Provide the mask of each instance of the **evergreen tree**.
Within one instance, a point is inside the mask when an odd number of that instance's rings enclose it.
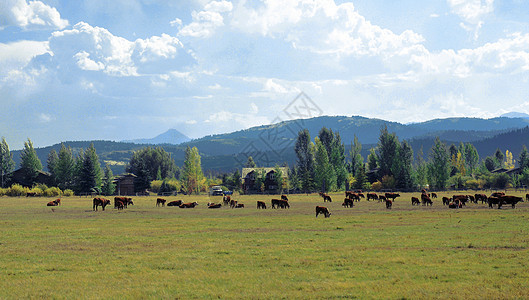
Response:
[[[33,185],[40,171],[42,171],[42,164],[39,159],[36,152],[30,139],[24,143],[24,148],[21,153],[21,167],[23,174],[23,178],[28,184]]]
[[[73,156],[72,150],[70,147],[66,148],[65,144],[61,144],[61,148],[58,155],[58,160],[55,167],[54,174],[55,179],[56,183],[61,190],[68,189],[74,189],[74,184],[73,180],[75,172],[75,160]]]
[[[80,149],[75,159],[73,179],[72,185],[77,193],[81,193],[82,191],[81,174],[83,167],[85,156],[84,150]]]
[[[151,181],[158,179],[159,180],[174,177],[177,169],[174,162],[169,153],[160,147],[155,148],[147,147],[134,152],[126,169],[129,172],[137,176],[135,179],[135,187],[136,191],[142,191],[148,189],[150,186]]]
[[[374,148],[371,148],[367,158],[369,171],[370,170],[373,170],[377,168],[378,166],[378,159]]]
[[[286,182],[283,176],[283,173],[281,169],[277,164],[274,169],[274,180],[278,194],[284,193],[283,192],[283,188],[287,187],[286,186]]]
[[[95,147],[92,143],[85,153],[83,159],[81,167],[79,174],[79,188],[80,192],[85,193],[90,193],[94,192],[99,193],[101,192],[102,180],[102,176],[103,176],[99,160]]]
[[[323,192],[331,191],[336,189],[336,175],[333,168],[329,161],[326,149],[324,144],[316,137],[315,144],[315,179],[316,187]]]
[[[364,163],[362,155],[361,156],[362,145],[358,140],[358,139],[355,134],[353,142],[351,146],[350,155],[351,159],[350,170],[353,176],[357,177],[359,175],[357,174],[360,169],[364,169]]]
[[[393,165],[392,172],[394,174],[395,182],[395,186],[400,189],[408,190],[412,189],[414,184],[413,179],[413,169],[412,165],[413,161],[413,151],[410,145],[404,140],[401,144],[397,144],[397,156]]]
[[[182,178],[182,182],[186,189],[188,194],[192,194],[193,193],[198,194],[204,185],[205,183],[205,177],[204,177],[201,165],[201,158],[198,151],[197,147],[190,148],[188,145],[185,152],[184,164]]]
[[[450,173],[450,166],[449,153],[447,152],[446,145],[440,141],[441,140],[437,137],[434,145],[431,150],[430,156],[430,160],[428,164],[428,177],[431,187],[440,190],[445,188],[449,178]]]
[[[366,176],[364,164],[363,164],[357,168],[357,172],[355,178],[354,188],[357,189],[363,189],[365,184],[367,181],[367,176]]]
[[[53,185],[56,185],[57,183],[56,172],[58,161],[58,156],[57,152],[53,149],[49,152],[47,159],[47,167],[48,171],[51,175],[53,181]]]
[[[473,174],[478,165],[479,161],[479,155],[474,145],[470,143],[466,143],[468,144],[465,144],[465,157],[466,163],[468,167],[469,174]]]
[[[113,195],[115,192],[116,187],[113,181],[114,179],[113,173],[108,164],[105,167],[105,173],[104,177],[102,190],[103,194],[109,196],[109,195]]]
[[[310,136],[309,132],[306,128],[298,133],[298,136],[295,145],[295,151],[297,158],[298,174],[300,179],[301,185],[302,190],[308,193],[314,189],[314,158]]]
[[[519,168],[523,171],[524,169],[529,168],[529,154],[527,149],[525,145],[523,145],[522,150],[520,153],[518,161]]]
[[[339,190],[343,190],[345,186],[345,182],[347,179],[347,173],[345,155],[345,145],[341,142],[341,138],[338,132],[337,132],[334,137],[329,158],[329,162],[330,162],[336,177],[336,188]]]
[[[415,175],[416,173],[416,181],[420,188],[426,187],[427,183],[427,166],[424,160],[423,155],[423,149],[421,145],[421,147],[418,154],[417,153],[416,166],[416,170]]]
[[[494,171],[492,170],[496,169],[496,162],[495,158],[491,157],[492,156],[487,156],[484,162],[484,164],[486,168],[489,172]]]
[[[238,191],[240,191],[242,186],[242,180],[241,175],[238,169],[236,169],[233,174],[231,180],[233,188],[233,190]]]
[[[381,133],[379,138],[378,149],[379,152],[377,160],[380,168],[379,177],[382,177],[386,175],[393,175],[392,170],[396,160],[399,143],[395,133],[389,134],[388,130],[386,125],[385,127],[381,129]]]
[[[252,156],[249,156],[247,161],[245,165],[246,168],[254,168],[256,167],[256,163],[254,161]]]
[[[6,138],[2,138],[2,142],[0,144],[0,167],[1,187],[3,188],[5,187],[5,183],[9,181],[10,174],[14,171],[15,165],[15,164],[12,157],[13,157],[9,149],[9,147],[5,139]]]
[[[495,168],[499,168],[502,167],[504,159],[504,155],[502,151],[498,148],[497,149],[494,155],[495,164]]]

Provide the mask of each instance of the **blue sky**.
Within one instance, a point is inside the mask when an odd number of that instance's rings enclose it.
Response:
[[[407,123],[447,117],[494,117],[509,111],[529,112],[529,5],[526,1],[472,0],[404,1],[364,0],[360,1],[316,0],[211,1],[205,0],[107,0],[50,1],[0,0],[0,135],[5,137],[12,149],[20,149],[27,138],[31,138],[36,146],[45,146],[63,141],[104,139],[117,140],[152,137],[174,127],[192,138],[248,128],[290,118],[283,110],[303,91],[327,115],[359,115]]]

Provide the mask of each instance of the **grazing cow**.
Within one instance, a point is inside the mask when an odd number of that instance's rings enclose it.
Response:
[[[121,201],[117,201],[117,203],[115,203],[115,207],[116,205],[118,210],[123,210],[124,206],[124,203]]]
[[[471,203],[473,203],[477,204],[477,201],[474,196],[470,195],[468,195],[468,198]]]
[[[433,192],[432,191],[431,196],[432,199],[437,198],[437,194]]]
[[[412,206],[415,205],[419,205],[420,203],[419,199],[416,197],[411,197],[411,200]]]
[[[387,199],[391,199],[393,201],[396,199],[394,198],[400,197],[400,194],[396,193],[385,193],[386,200]]]
[[[503,192],[495,192],[491,194],[491,197],[498,197],[498,198],[505,195],[505,193]]]
[[[157,206],[161,205],[162,207],[165,206],[166,200],[167,199],[157,198],[156,206]]]
[[[331,214],[327,208],[322,206],[316,206],[316,218],[319,214],[323,214],[325,217],[326,218],[330,217]]]
[[[499,198],[498,209],[500,209],[503,204],[511,204],[513,209],[514,209],[516,204],[519,202],[523,202],[523,198],[522,197],[512,196],[508,196],[506,195]]]
[[[94,198],[93,201],[93,210],[97,211],[97,207],[100,206],[101,206],[103,211],[104,211],[106,206],[110,204],[110,200],[102,198]]]
[[[378,197],[376,193],[367,193],[367,200],[369,201],[370,199],[377,200],[378,200]]]
[[[348,198],[345,198],[343,203],[342,204],[343,207],[347,207],[352,208],[354,205],[354,201]]]
[[[191,203],[184,203],[179,206],[181,208],[193,208],[199,204],[197,202],[193,202]]]
[[[475,194],[474,197],[476,201],[477,204],[477,201],[481,201],[482,204],[487,201],[487,196],[484,194]]]
[[[209,205],[208,204],[208,209],[210,209],[221,208],[222,206],[222,204],[220,203],[216,204],[212,203]]]
[[[47,206],[57,206],[58,205],[57,202],[53,201],[51,201],[47,203]]]
[[[281,195],[281,200],[285,200],[288,201],[288,197],[285,195]]]
[[[466,195],[453,195],[452,200],[459,200],[461,204],[461,205],[466,206],[466,203],[469,199],[470,198]]]
[[[120,201],[123,202],[124,206],[124,208],[127,208],[128,205],[133,205],[133,203],[132,198],[129,197],[117,196],[114,199],[114,204],[116,208],[116,201]]]
[[[447,197],[442,197],[443,205],[449,205],[450,201],[451,200]]]
[[[386,196],[382,195],[379,195],[378,198],[379,202],[384,201],[388,200],[387,199]]]
[[[422,204],[423,206],[428,205],[430,205],[430,207],[433,203],[429,196],[426,194],[421,194],[421,198]]]
[[[289,208],[290,208],[289,202],[285,200],[280,200],[280,206],[282,209]]]
[[[493,208],[493,205],[499,205],[500,200],[499,197],[490,196],[487,200],[489,208]]]
[[[332,201],[331,197],[328,194],[321,192],[319,193],[322,198],[323,198],[324,202],[328,201],[331,202],[332,202]]]
[[[452,200],[448,205],[449,208],[453,209],[462,208],[462,202],[458,199],[454,200]]]
[[[182,205],[183,201],[181,200],[175,200],[177,201],[172,201],[168,203],[167,202],[167,206],[178,206]]]
[[[233,208],[244,208],[244,204],[240,203],[236,204],[237,205]]]
[[[387,209],[391,209],[392,205],[392,202],[394,202],[390,199],[386,199],[385,201],[386,207]]]
[[[257,209],[266,209],[266,203],[262,201],[257,201]]]

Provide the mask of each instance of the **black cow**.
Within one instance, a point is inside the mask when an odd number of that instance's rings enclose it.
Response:
[[[326,207],[318,206],[316,206],[316,218],[319,214],[323,214],[325,217],[326,218],[330,217],[331,213],[329,211]]]
[[[266,209],[266,203],[262,201],[257,201],[257,209]]]
[[[178,206],[182,205],[183,201],[181,200],[175,200],[177,201],[172,201],[168,203],[167,202],[167,206]]]

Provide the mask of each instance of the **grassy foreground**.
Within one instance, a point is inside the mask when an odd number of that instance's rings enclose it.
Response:
[[[290,195],[291,210],[256,210],[256,200],[264,200],[269,207],[272,196],[235,196],[246,208],[240,209],[206,209],[207,201],[220,202],[220,197],[195,196],[167,197],[167,200],[197,201],[200,205],[193,209],[155,207],[155,197],[134,197],[135,205],[120,212],[108,206],[106,211],[92,212],[91,198],[63,197],[61,207],[45,207],[50,198],[0,198],[0,298],[254,298],[362,298],[472,298],[529,298],[529,202],[519,203],[516,209],[490,209],[484,204],[468,204],[464,209],[450,210],[443,206],[440,198],[449,193],[440,193],[432,207],[411,207],[410,194],[404,194],[396,200],[391,210],[387,210],[383,203],[362,201],[349,208],[342,208],[343,193],[333,195],[334,202],[324,204],[318,195]],[[315,205],[327,206],[333,215],[329,218],[315,217]]]

